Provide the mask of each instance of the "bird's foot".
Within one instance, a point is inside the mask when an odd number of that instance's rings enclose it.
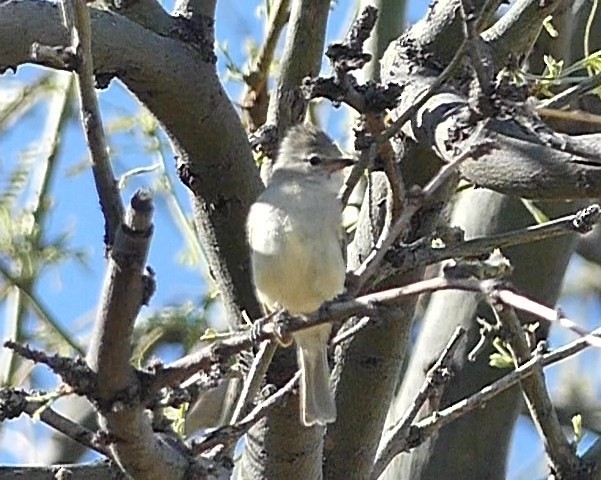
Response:
[[[251,327],[250,335],[252,341],[256,343],[265,337],[265,333],[268,332],[272,335],[274,340],[282,347],[288,347],[294,342],[292,337],[288,332],[287,324],[289,315],[284,309],[279,309],[262,318],[255,321]],[[271,323],[270,327],[266,326]]]
[[[284,310],[280,310],[273,320],[274,324],[274,338],[278,344],[282,347],[286,348],[291,346],[293,342],[293,338],[289,331],[289,324],[290,314]]]

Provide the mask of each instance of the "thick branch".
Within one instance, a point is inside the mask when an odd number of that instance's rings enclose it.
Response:
[[[140,386],[134,370],[130,363],[132,345],[131,340],[134,322],[141,307],[148,299],[148,280],[144,275],[145,264],[152,234],[152,202],[147,193],[138,192],[133,199],[126,223],[118,230],[114,246],[110,253],[110,258],[87,361],[97,374],[97,402],[101,415],[101,423],[116,440],[111,446],[111,451],[123,469],[135,478],[161,479],[182,477],[189,463],[182,455],[154,435],[149,419],[145,414],[143,405],[139,402]]]
[[[578,136],[572,136],[555,133],[547,128],[528,107],[523,110],[508,105],[511,118],[505,114],[501,117],[481,121],[479,127],[473,126],[465,129],[465,118],[470,114],[467,100],[459,95],[444,93],[432,97],[416,115],[411,125],[412,136],[424,147],[431,147],[443,160],[451,151],[463,149],[466,142],[488,142],[495,145],[495,149],[481,156],[476,160],[466,160],[460,168],[461,175],[478,187],[485,187],[501,193],[529,198],[561,200],[566,199],[591,198],[601,196],[601,165],[596,154],[601,146],[601,135],[597,134]],[[403,101],[411,102],[407,96]]]
[[[491,27],[482,34],[483,39],[488,43],[491,53],[500,69],[512,58],[520,57],[525,58],[529,52],[542,31],[544,19],[569,3],[565,0],[542,2],[538,0],[518,0],[512,4],[508,11]]]
[[[410,41],[406,40],[391,45],[383,60],[383,81],[392,81],[406,83],[401,102],[400,119],[395,125],[410,120],[404,110],[413,110],[411,123],[405,125],[406,130],[423,148],[432,148],[443,161],[450,151],[463,150],[465,142],[478,141],[491,141],[497,148],[474,161],[465,161],[460,170],[462,175],[477,186],[484,187],[503,193],[530,198],[565,199],[595,197],[601,194],[601,165],[596,156],[601,140],[599,135],[576,137],[558,134],[548,129],[540,120],[529,105],[506,100],[512,96],[520,100],[519,91],[506,88],[497,92],[491,100],[494,110],[489,119],[479,121],[465,96],[454,93],[440,93],[431,98],[415,113],[415,105],[423,102],[424,92],[431,93],[433,85],[441,85],[434,69],[422,69],[424,52],[416,52]],[[545,2],[546,8],[558,8],[561,2]],[[472,135],[476,128],[482,129],[475,139]],[[538,2],[529,2],[538,4],[531,7],[539,9]]]
[[[222,88],[215,69],[213,49],[191,49],[188,44],[172,38],[158,35],[123,17],[111,12],[92,10],[93,52],[96,82],[105,86],[116,75],[147,106],[166,128],[173,139],[177,150],[180,175],[195,195],[197,222],[211,271],[219,288],[227,312],[233,323],[241,320],[241,310],[245,310],[255,318],[259,312],[250,279],[248,251],[243,230],[248,207],[258,194],[261,183],[244,130],[232,105]],[[67,45],[67,35],[60,22],[58,8],[50,2],[18,0],[0,4],[0,71],[30,62],[30,45],[36,41],[45,45]],[[156,52],[169,52],[163,56]]]
[[[276,89],[270,100],[266,123],[278,126],[279,139],[287,128],[303,120],[308,103],[302,94],[300,88],[303,79],[308,76],[317,76],[321,65],[321,56],[323,51],[326,25],[330,6],[328,1],[298,0],[293,3],[290,14],[290,18],[282,60],[282,70],[277,83]]]
[[[462,21],[459,11],[462,0],[447,0],[432,4],[429,13],[412,27],[409,33],[412,41],[416,42],[419,48],[429,52],[436,52],[437,60],[447,64],[456,53],[458,45],[458,40],[462,39]],[[484,26],[496,12],[503,0],[478,0],[473,2],[476,8],[482,11],[480,22]],[[382,67],[381,72],[386,71]]]

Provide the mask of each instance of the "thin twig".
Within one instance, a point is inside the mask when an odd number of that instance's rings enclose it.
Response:
[[[301,376],[298,370],[293,377],[279,390],[257,406],[238,423],[217,428],[199,441],[194,443],[191,447],[192,452],[196,455],[211,449],[220,444],[226,447],[234,443],[258,421],[283,401],[286,396],[291,392]]]
[[[216,364],[227,361],[231,356],[250,347],[256,342],[290,335],[297,331],[325,323],[340,322],[352,316],[361,315],[369,316],[376,315],[381,307],[393,306],[403,301],[405,297],[441,290],[456,289],[484,293],[488,293],[487,286],[475,279],[435,278],[396,288],[366,295],[350,300],[326,302],[318,311],[302,318],[290,316],[284,312],[277,315],[272,321],[264,322],[260,319],[255,322],[259,327],[255,330],[237,332],[202,349],[165,366],[156,365],[153,378],[147,392],[150,397],[164,387],[180,383],[201,370],[208,371]]]
[[[303,318],[285,317],[285,324],[281,324],[281,319],[268,322],[260,322],[260,329],[252,334],[248,331],[238,332],[195,353],[178,360],[169,365],[158,368],[151,383],[149,395],[166,386],[177,384],[201,370],[208,371],[217,363],[225,361],[234,354],[251,346],[255,342],[274,338],[278,335],[289,335],[297,331],[325,323],[341,322],[352,316],[366,316],[377,315],[379,308],[396,306],[407,297],[443,290],[458,290],[469,291],[500,299],[520,310],[528,311],[550,321],[555,321],[559,318],[565,318],[558,315],[556,311],[520,296],[518,301],[515,293],[504,285],[492,280],[483,280],[440,277],[421,281],[407,285],[366,295],[350,300],[329,301],[316,312]],[[583,331],[582,341],[595,345],[599,344],[597,336]],[[361,322],[359,329],[365,327],[369,322]],[[338,343],[342,338],[335,338]]]
[[[356,277],[353,287],[354,291],[359,292],[372,277],[379,268],[387,252],[403,231],[409,231],[409,225],[415,213],[433,197],[438,190],[455,172],[459,167],[463,161],[473,156],[474,152],[472,148],[468,148],[465,152],[457,156],[450,162],[444,165],[437,174],[433,177],[420,194],[409,198],[400,216],[390,229],[384,229],[374,247],[368,256],[355,272],[353,272]]]
[[[451,258],[474,257],[489,253],[494,249],[524,244],[574,233],[587,233],[598,222],[601,215],[601,206],[593,204],[572,214],[543,223],[512,231],[479,238],[475,238],[438,248],[427,245],[421,240],[415,244],[401,246],[390,252],[386,259],[394,266],[395,272],[400,273],[414,269],[421,265],[431,265]],[[581,227],[584,223],[586,228]]]
[[[368,166],[372,165],[377,153],[377,145],[373,143],[366,149],[361,150],[358,161],[355,164],[351,170],[351,172],[347,178],[345,183],[344,190],[341,197],[341,201],[343,205],[347,205],[349,199],[353,191]]]
[[[77,423],[65,417],[50,407],[50,402],[55,395],[30,394],[26,391],[8,388],[0,389],[0,407],[3,419],[15,418],[25,413],[31,417],[39,419],[46,424],[74,441],[112,459],[112,456],[108,448],[99,443],[96,433]]]
[[[557,321],[562,325],[574,324],[556,311],[518,295],[506,286],[493,280],[479,280],[475,278],[452,278],[440,277],[420,281],[404,286],[369,294],[349,300],[338,300],[327,302],[317,311],[305,317],[292,317],[284,312],[278,313],[272,321],[256,322],[259,327],[256,331],[237,331],[229,337],[218,341],[193,354],[188,355],[166,366],[154,365],[154,372],[145,372],[144,376],[153,375],[154,378],[146,380],[146,401],[150,402],[157,391],[164,387],[180,383],[200,371],[209,371],[217,364],[227,361],[232,355],[250,347],[256,342],[283,336],[288,336],[297,331],[325,323],[341,322],[352,316],[366,316],[377,315],[380,308],[397,306],[407,297],[444,290],[463,290],[482,294],[501,301],[550,321]],[[49,356],[33,349],[22,347],[11,342],[4,342],[6,347],[19,350],[20,354],[26,358],[49,365],[52,369],[61,374],[68,373],[75,361],[56,355]],[[583,342],[598,345],[597,335],[581,331]],[[69,384],[78,387],[77,382],[64,381]],[[62,366],[65,359],[70,365]]]
[[[585,123],[598,128],[601,124],[601,115],[598,115],[580,110],[561,110],[538,107],[537,112],[541,118],[548,120],[556,120],[574,123]]]
[[[507,289],[500,289],[492,292],[492,297],[516,309],[529,313],[552,323],[556,323],[561,326],[570,330],[595,347],[601,348],[601,340],[598,336],[592,335],[573,321],[563,315],[562,311],[550,308]]]
[[[488,53],[487,48],[480,35],[478,27],[479,22],[475,7],[471,0],[461,0],[461,15],[463,22],[464,36],[469,45],[467,52],[472,67],[478,80],[478,86],[481,94],[479,104],[483,102],[490,102],[492,94],[492,76],[494,73],[493,62]]]
[[[545,379],[542,367],[538,367],[529,377],[522,380],[521,385],[529,412],[545,446],[551,470],[558,474],[560,478],[571,478],[579,469],[579,461],[575,451],[568,441],[563,432],[545,385]],[[528,361],[533,356],[522,326],[513,308],[502,301],[498,295],[491,303],[492,309],[500,323],[508,331],[507,340],[514,363],[516,367]]]
[[[91,47],[91,30],[89,8],[84,0],[62,0],[61,5],[65,27],[69,29],[71,37],[71,46],[76,55],[75,68],[77,75],[81,106],[82,122],[91,158],[92,168],[96,187],[105,221],[105,246],[112,246],[116,232],[123,219],[124,208],[117,185],[108,154],[108,147],[106,141],[94,83],[94,71]]]
[[[268,19],[268,26],[265,39],[248,73],[244,75],[244,80],[246,85],[242,98],[241,105],[243,110],[248,116],[249,128],[252,132],[265,123],[269,98],[267,91],[267,86],[269,75],[269,70],[272,64],[275,50],[281,33],[289,18],[289,8],[290,0],[277,0]]]
[[[97,376],[80,356],[74,359],[66,356],[61,356],[57,354],[49,354],[42,350],[38,350],[11,340],[3,342],[3,346],[12,350],[22,357],[37,363],[46,365],[55,373],[61,377],[64,383],[70,387],[72,392],[93,400],[97,400]]]
[[[0,275],[8,282],[20,290],[30,304],[30,307],[35,311],[39,318],[57,333],[79,355],[85,355],[85,349],[80,345],[76,341],[67,330],[63,328],[58,320],[51,314],[49,310],[42,302],[35,292],[31,292],[23,282],[9,271],[10,270],[0,263]]]
[[[590,346],[584,338],[580,338],[550,353],[540,356],[534,356],[529,360],[498,380],[484,387],[474,394],[444,409],[434,413],[412,426],[408,434],[403,438],[395,437],[396,429],[388,436],[389,440],[381,450],[388,452],[388,456],[380,460],[385,468],[398,454],[415,448],[437,431],[474,410],[481,407],[496,396],[522,381],[543,367],[559,362],[576,354]],[[601,328],[592,331],[591,335],[601,336]],[[393,441],[395,448],[388,448]]]
[[[587,93],[601,86],[601,72],[584,81],[567,89],[551,98],[541,101],[536,108],[555,109],[560,109],[570,104],[574,100],[580,98]]]
[[[277,343],[273,340],[264,340],[259,347],[247,376],[231,419],[229,423],[234,424],[238,422],[242,416],[247,415],[247,410],[254,400],[260,388],[262,382],[266,374],[274,354],[277,349]]]
[[[433,397],[439,399],[444,388],[452,376],[452,369],[451,365],[454,354],[466,332],[464,328],[460,326],[457,328],[436,362],[429,370],[423,383],[414,400],[394,429],[394,437],[397,439],[406,439],[412,424],[420,411],[426,402]],[[374,480],[378,479],[390,461],[392,452],[396,447],[392,439],[385,441],[385,449],[378,452],[370,478]],[[435,411],[438,407],[437,402],[430,402],[430,406]]]
[[[362,317],[356,324],[351,327],[347,329],[341,330],[332,340],[332,345],[336,345],[342,343],[347,339],[355,335],[360,331],[366,327],[372,320],[368,317]]]
[[[395,221],[400,215],[406,200],[406,188],[392,147],[389,141],[385,141],[377,150],[379,158],[381,158],[383,163],[383,168],[387,178],[392,195],[391,216],[391,220]],[[384,124],[382,114],[366,113],[365,118],[366,124],[370,131],[376,136],[384,130]]]

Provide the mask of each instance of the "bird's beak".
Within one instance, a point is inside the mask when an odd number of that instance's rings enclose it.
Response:
[[[354,159],[346,158],[332,158],[324,162],[324,167],[329,173],[333,173],[343,169],[343,168],[351,166],[355,164]]]

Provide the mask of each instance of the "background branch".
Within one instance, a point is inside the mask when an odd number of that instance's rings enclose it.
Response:
[[[398,450],[397,441],[406,442],[412,425],[421,409],[423,416],[438,410],[438,402],[446,385],[453,375],[452,369],[453,357],[457,347],[466,332],[462,327],[458,327],[436,362],[429,371],[424,382],[413,403],[408,409],[399,423],[394,430],[394,434],[383,440],[385,446],[384,450],[378,452],[370,478],[374,480],[378,479]],[[427,409],[423,407],[428,403]]]
[[[61,5],[65,26],[70,30],[71,42],[71,47],[75,55],[75,69],[77,75],[81,106],[82,121],[91,159],[91,163],[100,204],[105,221],[105,244],[109,249],[113,244],[116,232],[123,218],[124,209],[117,186],[108,154],[108,147],[105,140],[102,120],[94,86],[94,71],[91,47],[92,36],[89,10],[85,2],[78,0],[62,0]]]
[[[399,438],[395,435],[396,429],[390,434],[383,450],[387,452],[389,457],[414,448],[419,445],[434,432],[474,410],[480,408],[496,396],[527,378],[545,366],[552,365],[580,352],[591,345],[583,339],[578,339],[554,351],[540,356],[534,356],[507,375],[503,376],[493,383],[485,386],[479,391],[468,397],[462,399],[450,406],[434,413],[415,424],[411,433],[403,439]],[[599,335],[601,330],[597,329],[590,334]]]
[[[309,0],[296,0],[292,5],[284,49],[281,59],[281,70],[274,93],[270,99],[266,123],[277,126],[278,138],[283,138],[283,134],[289,127],[303,121],[308,103],[301,92],[300,87],[303,79],[308,76],[318,76],[321,64],[321,58],[324,47],[326,25],[330,8],[328,2],[317,2]]]
[[[269,103],[268,83],[269,73],[273,60],[276,46],[281,33],[289,18],[290,0],[276,0],[269,15],[265,39],[250,68],[248,73],[244,75],[245,86],[241,102],[243,117],[248,130],[253,131],[265,124],[267,117],[267,110]]]
[[[530,414],[543,440],[550,465],[551,471],[560,478],[576,478],[582,470],[582,466],[573,447],[568,441],[564,434],[546,389],[545,378],[541,367],[527,378],[522,379],[521,385]],[[492,305],[495,313],[503,326],[507,329],[508,337],[508,343],[511,347],[511,353],[516,367],[524,363],[531,358],[534,346],[529,346],[526,337],[519,320],[513,308],[502,303],[493,301]]]

